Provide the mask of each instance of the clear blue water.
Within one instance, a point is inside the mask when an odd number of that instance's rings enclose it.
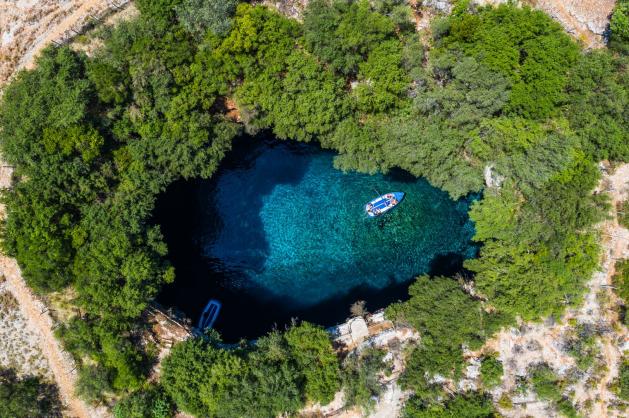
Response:
[[[212,180],[176,183],[159,201],[156,213],[166,237],[177,274],[176,283],[165,290],[161,298],[167,304],[176,306],[195,319],[209,298],[222,300],[224,307],[216,327],[229,339],[258,336],[266,332],[275,324],[281,326],[296,316],[329,326],[347,317],[350,303],[366,298],[368,308],[374,310],[405,296],[406,287],[411,279],[421,273],[451,273],[461,268],[462,259],[475,256],[477,249],[470,241],[475,229],[467,215],[471,199],[451,200],[446,193],[401,171],[386,175],[347,174],[333,168],[333,153],[322,150],[315,145],[280,142],[265,138],[244,137],[236,142],[234,148]],[[381,193],[403,191],[407,196],[397,208],[378,218],[368,218],[364,212],[364,204],[376,196],[376,190]]]

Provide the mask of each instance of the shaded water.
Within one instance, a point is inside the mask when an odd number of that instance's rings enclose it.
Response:
[[[177,276],[176,282],[166,287],[159,298],[162,303],[179,308],[196,321],[209,298],[220,299],[223,309],[215,326],[227,340],[258,337],[276,325],[281,327],[295,317],[324,325],[332,325],[347,318],[350,304],[359,299],[366,299],[368,309],[375,310],[405,297],[409,281],[419,273],[448,274],[460,269],[463,259],[475,256],[476,247],[469,242],[475,230],[467,215],[470,200],[451,201],[446,193],[401,171],[385,175],[344,174],[332,167],[333,154],[313,145],[281,142],[259,136],[239,138],[213,179],[174,183],[158,201],[155,217],[165,235]],[[375,192],[403,191],[407,196],[398,207],[379,218],[371,219],[364,214],[363,205],[376,196]]]

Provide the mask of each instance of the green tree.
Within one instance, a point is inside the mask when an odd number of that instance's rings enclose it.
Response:
[[[171,400],[166,395],[161,387],[157,385],[152,385],[145,388],[140,389],[117,402],[113,408],[113,413],[116,418],[172,418],[174,415],[174,407]]]
[[[399,107],[409,86],[409,78],[402,66],[402,45],[396,38],[382,42],[371,51],[366,61],[359,64],[358,83],[354,91],[358,109],[364,112],[383,112],[389,109]]]
[[[629,400],[629,361],[624,360],[620,367],[619,372],[619,396],[625,401]]]
[[[218,352],[201,339],[194,338],[174,346],[170,354],[162,363],[161,383],[165,390],[175,403],[183,411],[195,415],[208,415],[210,411],[206,406],[201,394],[201,389],[205,382],[210,382],[213,362],[219,356]]]
[[[629,1],[625,0],[619,0],[617,3],[612,15],[610,22],[610,38],[609,45],[611,48],[615,49],[624,54],[629,53]]]
[[[330,66],[334,71],[348,75],[353,75],[357,73],[359,65],[375,46],[387,39],[393,39],[395,32],[395,22],[381,14],[371,10],[371,5],[365,0],[350,2],[335,0],[316,0],[310,2],[304,14],[304,40],[306,48]]]
[[[235,12],[239,0],[185,0],[175,8],[178,17],[184,28],[198,39],[202,38],[208,30],[217,35],[225,35],[231,27],[231,17]]]
[[[480,370],[481,378],[483,384],[486,388],[490,389],[500,384],[501,380],[502,380],[503,370],[502,362],[498,359],[496,354],[484,357],[481,361],[481,366]]]
[[[530,374],[531,382],[535,391],[541,400],[559,401],[562,397],[560,383],[560,379],[549,366],[545,364],[542,364],[535,367]]]
[[[405,417],[412,418],[492,418],[498,416],[489,397],[483,394],[474,392],[469,394],[462,395],[458,395],[446,400],[443,404],[439,403],[427,404],[421,402],[416,398],[412,398],[406,405],[403,413]]]
[[[84,366],[79,369],[78,378],[76,384],[76,393],[79,397],[88,402],[94,404],[99,404],[103,402],[107,394],[113,391],[111,374],[106,368],[96,365],[91,366]]]
[[[419,346],[414,349],[408,362],[407,370],[402,379],[403,386],[411,389],[425,387],[430,376],[437,374],[447,377],[459,377],[464,363],[462,356],[463,344],[473,349],[479,347],[487,336],[491,335],[502,319],[486,313],[479,302],[466,293],[457,281],[452,278],[420,276],[409,288],[410,299],[406,302],[398,303],[389,306],[386,312],[388,316],[396,321],[412,325],[422,336]]]
[[[602,218],[606,204],[603,196],[591,194],[599,175],[593,163],[584,158],[583,153],[577,153],[571,163],[559,173],[552,176],[542,188],[523,196],[511,183],[505,183],[500,191],[488,191],[483,200],[474,204],[469,214],[476,226],[475,240],[483,243],[479,258],[465,261],[465,266],[476,273],[475,282],[478,290],[488,298],[493,306],[502,312],[511,316],[519,315],[528,320],[562,312],[565,303],[576,304],[583,290],[583,284],[590,276],[597,264],[599,247],[593,234],[587,228]]]
[[[544,13],[527,7],[520,8],[512,2],[495,7],[480,8],[477,13],[469,12],[451,15],[445,22],[440,23],[444,27],[437,32],[437,45],[443,49],[458,50],[475,57],[491,70],[499,72],[511,80],[512,86],[508,108],[512,113],[526,117],[541,119],[556,113],[556,106],[566,100],[563,91],[567,81],[567,72],[578,57],[578,47],[563,30],[561,26]]]
[[[368,411],[373,407],[373,398],[378,396],[383,392],[383,387],[379,380],[379,376],[386,365],[383,361],[385,351],[370,348],[365,350],[359,354],[352,353],[345,358],[342,371],[344,395],[347,407],[357,405]]]
[[[583,147],[593,159],[600,160],[606,159],[622,161],[629,159],[629,117],[625,110],[629,105],[629,77],[620,69],[626,65],[626,59],[617,58],[605,50],[584,53],[571,71],[569,81],[567,86],[568,100],[564,113],[568,119],[571,127],[581,140]]]
[[[291,357],[296,361],[297,368],[303,375],[305,379],[305,395],[309,400],[323,404],[327,404],[333,400],[335,394],[340,388],[340,371],[338,358],[332,347],[329,335],[323,328],[304,322],[299,325],[291,327],[284,335],[289,348]]]
[[[34,376],[18,377],[13,369],[0,368],[0,418],[29,417],[63,417],[63,406],[59,397],[57,388],[52,384],[44,382],[39,378]]]

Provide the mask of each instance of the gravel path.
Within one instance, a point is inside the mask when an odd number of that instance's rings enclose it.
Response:
[[[105,408],[93,409],[75,396],[76,371],[74,361],[62,347],[53,334],[55,324],[45,305],[28,287],[22,277],[16,260],[0,254],[0,273],[5,277],[4,290],[10,292],[17,301],[22,315],[27,319],[30,330],[37,339],[42,353],[46,359],[51,373],[59,389],[60,395],[67,409],[64,414],[71,417],[88,418],[107,416]],[[6,61],[4,65],[8,65],[13,68],[3,68],[3,75],[9,76],[20,69],[33,67],[35,56],[46,46],[85,19],[88,14],[104,10],[107,6],[107,0],[90,0],[80,3],[69,3],[53,7],[58,7],[34,22],[20,22],[19,17],[33,18],[32,13],[38,14],[37,8],[43,5],[2,2],[8,13],[5,17],[18,19],[10,22],[18,26],[15,36],[11,31],[6,31],[11,35],[14,47],[20,55],[18,60],[12,62]],[[0,168],[0,187],[10,187],[12,170],[3,165]],[[9,77],[1,77],[0,85],[7,81]],[[4,210],[0,207],[0,216],[4,216]],[[35,30],[28,30],[35,23]],[[9,7],[19,8],[12,11]],[[18,9],[25,6],[28,10]],[[9,12],[16,12],[14,17]]]
[[[82,418],[94,417],[102,414],[92,410],[74,395],[74,387],[76,380],[75,364],[73,360],[63,349],[53,334],[54,323],[45,306],[31,291],[26,285],[15,260],[5,256],[0,256],[0,268],[6,279],[6,287],[18,302],[22,313],[29,319],[30,324],[38,336],[41,349],[48,362],[61,396],[68,409],[68,413],[72,416]]]

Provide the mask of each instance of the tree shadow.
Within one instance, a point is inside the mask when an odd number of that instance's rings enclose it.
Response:
[[[210,298],[220,299],[223,306],[215,326],[227,342],[235,342],[243,338],[257,338],[275,327],[283,328],[296,318],[320,324],[336,324],[348,317],[350,305],[358,300],[367,300],[367,308],[372,311],[385,307],[394,302],[408,299],[408,286],[414,279],[411,273],[407,278],[391,274],[377,285],[362,284],[343,289],[341,293],[312,304],[303,303],[304,294],[279,294],[248,279],[245,269],[256,271],[263,270],[269,253],[269,245],[260,213],[268,197],[278,185],[295,185],[302,181],[308,168],[309,154],[324,152],[317,145],[278,141],[263,135],[255,137],[244,136],[235,140],[233,149],[221,163],[217,173],[209,180],[198,179],[175,182],[159,197],[152,221],[160,225],[169,249],[169,258],[175,267],[176,281],[164,287],[157,299],[162,305],[177,307],[195,322]],[[428,260],[427,274],[451,276],[463,270],[464,254],[453,252],[436,255]],[[394,169],[386,177],[391,181],[413,183],[420,181],[403,170]],[[402,216],[402,212],[392,212],[391,217],[372,220],[374,233],[381,234],[388,222],[394,225],[395,216]],[[333,269],[325,274],[331,277],[345,273]],[[357,271],[363,271],[373,266],[357,267]],[[398,252],[401,257],[410,257],[408,253]],[[459,220],[465,224],[469,219],[465,216]],[[467,203],[462,199],[457,205]]]
[[[159,225],[169,249],[169,258],[175,268],[176,278],[174,283],[164,286],[158,297],[159,302],[168,306],[175,306],[195,318],[201,311],[209,299],[224,294],[228,283],[233,284],[243,277],[234,266],[245,266],[254,270],[261,270],[265,264],[269,248],[260,214],[266,197],[279,185],[299,184],[308,168],[308,154],[314,151],[313,145],[297,144],[269,139],[266,135],[262,134],[255,137],[243,136],[234,140],[232,150],[222,161],[217,172],[211,179],[179,180],[170,185],[164,193],[159,196],[153,213],[152,222]]]

